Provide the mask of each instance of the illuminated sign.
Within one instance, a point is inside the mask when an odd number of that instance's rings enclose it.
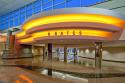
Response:
[[[20,39],[20,42],[30,42],[34,41],[35,38],[47,37],[48,35],[48,37],[59,36],[88,36],[103,37],[108,37],[112,36],[112,33],[110,32],[98,30],[94,30],[80,29],[64,29],[60,30],[55,30],[45,31],[39,32],[32,34],[31,33],[31,37],[24,39]]]

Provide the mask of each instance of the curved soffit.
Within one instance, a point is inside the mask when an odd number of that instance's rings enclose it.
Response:
[[[78,21],[79,22],[81,21],[84,24],[85,27],[85,24],[88,25],[87,23],[91,22],[89,23],[92,23],[88,26],[86,27],[92,27],[94,26],[99,30],[97,27],[97,25],[100,25],[100,27],[103,27],[103,28],[101,31],[104,32],[103,30],[105,30],[110,31],[110,32],[114,30],[114,31],[116,30],[117,32],[117,30],[121,31],[123,29],[120,27],[123,27],[125,22],[124,20],[125,18],[124,16],[119,14],[119,13],[114,12],[110,10],[96,8],[82,7],[79,7],[75,8],[70,8],[58,9],[51,11],[46,12],[42,12],[42,14],[37,14],[33,16],[26,21],[22,27],[25,31],[25,28],[23,27],[27,27],[26,31],[25,32],[24,31],[25,35],[22,35],[27,37],[26,38],[29,38],[27,39],[24,38],[25,40],[29,40],[30,39],[34,40],[31,38],[31,35],[26,35],[26,32],[28,32],[29,29],[29,31],[32,30],[33,32],[33,28],[35,29],[36,27],[39,28],[41,26],[49,25],[54,24],[54,22],[50,22],[55,20],[54,19],[53,17],[56,16],[59,18],[61,18],[61,15],[65,17],[63,18],[66,18],[64,21],[58,21],[60,20],[64,20],[65,19],[63,19],[60,19],[56,21],[55,24],[58,23],[62,23],[60,22],[66,23],[64,22],[66,21],[67,23],[69,22],[73,22],[72,21],[73,18],[74,21],[75,19],[74,23],[77,22],[78,18],[80,21]],[[42,22],[46,21],[48,20],[38,20],[38,19],[42,19],[44,18],[48,18],[49,21],[48,24],[45,24]],[[27,26],[26,24],[30,23],[28,24],[32,25],[34,23],[35,25],[35,21],[37,18],[36,24],[37,25],[35,26]],[[93,15],[92,19],[88,22],[85,21],[87,19],[87,20],[91,18],[92,17],[88,17]],[[110,23],[108,24],[102,22],[101,24],[101,21],[105,21],[104,20],[108,22],[106,23]],[[98,22],[96,23],[94,23],[93,18]],[[51,16],[53,20],[49,20],[48,16],[49,17],[51,18]],[[41,21],[41,22],[40,26],[39,24],[38,26],[37,23]],[[71,17],[72,15],[72,19],[70,19],[71,20],[67,19],[67,18],[68,18]],[[112,22],[110,21],[114,22],[114,26],[113,24],[109,24]],[[85,19],[84,20],[83,22],[83,20],[80,19]],[[106,32],[103,34],[107,33],[109,32]],[[78,16],[78,17],[75,16],[79,15]],[[85,17],[84,15],[86,15],[86,17]],[[70,20],[69,21],[67,21],[66,20]],[[43,25],[41,25],[41,24],[43,23]],[[107,27],[109,27],[111,28],[107,28]],[[77,26],[78,27],[81,25]],[[67,16],[68,14],[69,16]],[[82,17],[84,16],[84,18]],[[95,17],[96,15],[96,19]],[[72,27],[71,25],[70,27]],[[105,27],[106,27],[105,29],[104,26]],[[22,39],[23,37],[21,38]]]

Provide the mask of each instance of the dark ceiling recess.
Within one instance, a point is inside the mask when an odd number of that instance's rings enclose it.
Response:
[[[125,6],[118,6],[120,7],[115,7],[110,9],[110,10],[117,9],[125,7]]]
[[[105,1],[98,3],[91,5],[90,6],[98,5],[99,4],[105,3],[110,1],[114,1],[112,0],[105,0]],[[88,6],[88,7],[89,7],[89,6]]]

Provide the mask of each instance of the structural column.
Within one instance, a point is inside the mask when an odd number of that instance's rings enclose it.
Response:
[[[8,30],[7,33],[7,37],[5,46],[5,50],[3,52],[2,58],[7,59],[13,57],[13,53],[14,45],[15,36],[12,35],[12,31],[10,30]]]
[[[52,61],[52,44],[50,42],[48,45],[48,60],[51,61]]]
[[[9,30],[8,29],[7,34],[6,46],[5,50],[9,50],[10,46],[10,37],[12,36],[12,32],[13,31]]]
[[[57,48],[57,60],[59,60],[59,48]]]
[[[50,61],[50,65],[51,67],[52,55],[52,43],[49,43],[48,46],[48,61]],[[48,75],[51,76],[52,76],[52,69],[49,68],[48,71]]]
[[[78,62],[77,61],[77,50],[78,49],[74,48],[74,63]]]
[[[95,42],[95,66],[97,69],[101,69],[101,65],[102,57],[102,42]]]
[[[45,59],[45,46],[43,46],[43,62]]]
[[[64,46],[64,63],[67,63],[67,48],[68,47]]]

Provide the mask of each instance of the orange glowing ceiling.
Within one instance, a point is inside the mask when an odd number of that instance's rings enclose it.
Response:
[[[122,29],[123,27],[123,23],[125,23],[125,21],[115,17],[111,16],[102,15],[96,14],[59,14],[61,15],[56,15],[43,17],[37,18],[29,21],[25,23],[22,27],[22,31],[17,34],[16,35],[17,38],[20,38],[27,35],[31,35],[32,36],[27,38],[21,39],[19,40],[22,42],[34,41],[33,40],[33,39],[41,36],[42,38],[44,34],[44,36],[48,36],[48,33],[50,31],[42,31],[38,33],[29,34],[25,33],[30,29],[35,28],[35,27],[47,24],[55,23],[66,22],[93,22],[106,24],[113,25],[117,27]],[[108,37],[108,36],[110,37],[112,33],[107,31],[97,30],[90,29],[88,30],[78,30],[84,33],[83,34],[82,36],[93,36],[104,37]],[[55,32],[63,32],[64,35],[66,32],[66,30],[60,30],[58,31],[52,31],[49,33],[54,33],[55,35]],[[78,29],[74,30],[76,34],[77,30]],[[45,35],[46,33],[47,35]],[[72,29],[71,30],[72,32]]]
[[[30,42],[34,41],[35,38],[47,37],[48,36],[50,37],[59,36],[57,37],[61,36],[65,37],[66,36],[88,36],[103,37],[107,37],[108,38],[112,36],[112,33],[110,32],[98,30],[94,30],[82,29],[68,29],[64,30],[66,29],[63,29],[59,30],[53,30],[43,31],[31,34],[30,37],[22,39],[19,41],[25,43],[26,42]],[[74,38],[75,40],[75,37]]]

